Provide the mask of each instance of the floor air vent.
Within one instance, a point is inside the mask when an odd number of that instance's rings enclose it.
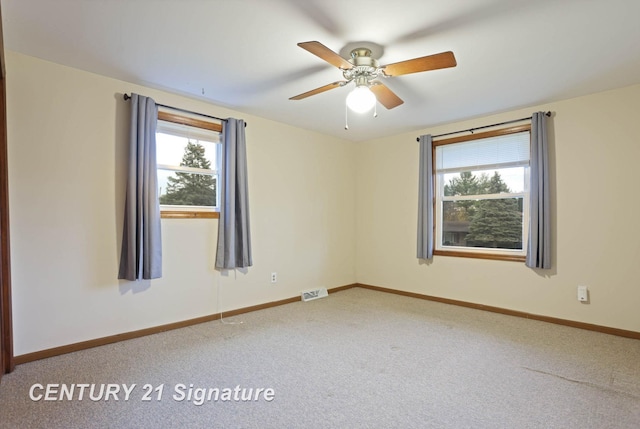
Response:
[[[301,295],[302,299],[304,302],[312,300],[321,298],[326,297],[328,296],[328,292],[326,288],[320,288],[318,289],[311,290],[305,291],[303,291]]]

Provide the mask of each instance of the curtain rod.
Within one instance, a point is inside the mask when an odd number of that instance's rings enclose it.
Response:
[[[197,115],[203,117],[205,117],[222,121],[226,122],[228,120],[221,118],[217,117],[196,112],[184,109],[166,105],[162,104],[156,103],[157,106],[178,111],[185,113]],[[125,92],[123,97],[125,101],[128,101],[132,97],[128,94],[126,93]],[[246,126],[247,125],[245,121],[245,128]]]
[[[532,119],[532,116],[503,122],[494,124],[471,128],[469,129],[451,132],[432,136],[432,138],[436,138],[450,135],[455,134],[469,132],[473,133],[473,131],[481,129],[487,128],[504,125],[523,121]],[[550,117],[551,115],[551,111],[545,112],[545,116]],[[415,141],[420,141],[419,136]]]

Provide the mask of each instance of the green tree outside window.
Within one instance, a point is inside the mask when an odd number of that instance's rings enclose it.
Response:
[[[167,192],[159,198],[160,204],[172,205],[215,206],[216,202],[216,182],[214,176],[207,174],[176,172],[174,177],[168,177]],[[205,148],[201,145],[197,143],[188,142],[180,165],[181,166],[191,167],[203,169],[211,169],[211,163],[205,156]]]
[[[467,247],[505,248],[512,249],[522,248],[522,222],[523,198],[500,198],[493,199],[458,201],[454,204],[443,204],[443,210],[444,230],[447,231],[447,222],[468,223],[468,233],[463,237]],[[445,196],[479,195],[508,193],[512,192],[497,171],[490,177],[482,173],[478,178],[470,172],[462,172],[459,177],[452,178],[445,186],[444,191]]]

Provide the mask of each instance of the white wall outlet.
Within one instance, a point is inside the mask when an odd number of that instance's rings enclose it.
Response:
[[[587,286],[578,286],[577,297],[580,302],[588,302],[588,290]]]
[[[277,281],[277,272],[272,272],[271,275],[271,283],[276,283]]]

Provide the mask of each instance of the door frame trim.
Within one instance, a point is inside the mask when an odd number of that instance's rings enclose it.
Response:
[[[15,367],[13,352],[13,341],[12,322],[10,261],[9,218],[9,205],[7,129],[6,112],[6,72],[3,39],[1,5],[0,7],[0,379],[4,373],[12,372]]]

